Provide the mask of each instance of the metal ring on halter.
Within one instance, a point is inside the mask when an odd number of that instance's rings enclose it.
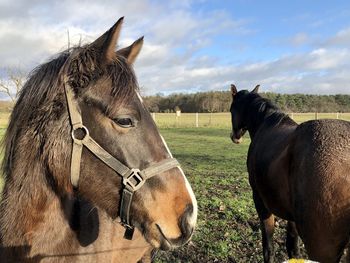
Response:
[[[89,136],[89,131],[87,127],[82,124],[75,124],[73,127],[71,134],[72,138],[74,142],[74,143],[79,144],[83,144],[83,143]],[[82,139],[75,137],[75,132],[79,130],[79,129],[83,130],[84,135]]]

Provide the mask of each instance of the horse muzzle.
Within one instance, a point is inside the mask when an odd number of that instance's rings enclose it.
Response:
[[[161,241],[160,242],[160,246],[159,248],[163,250],[169,250],[178,247],[182,246],[188,242],[191,238],[194,232],[195,226],[193,219],[193,207],[192,205],[188,205],[184,213],[179,220],[179,228],[181,232],[181,235],[177,238],[167,238],[166,234],[165,234],[163,229],[161,225],[156,224],[156,226],[159,232]]]
[[[233,142],[233,143],[238,144],[239,144],[243,141],[242,137],[237,138],[236,134],[233,132],[231,132],[230,137]]]

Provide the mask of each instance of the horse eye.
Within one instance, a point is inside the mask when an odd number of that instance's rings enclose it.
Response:
[[[132,119],[130,118],[118,118],[114,120],[118,125],[125,128],[132,127],[134,126],[133,123]]]

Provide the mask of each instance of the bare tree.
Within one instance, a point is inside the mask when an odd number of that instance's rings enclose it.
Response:
[[[20,91],[22,89],[25,79],[25,75],[21,69],[17,68],[13,69],[14,68],[8,68],[3,71],[7,73],[5,74],[7,75],[2,78],[0,78],[0,93],[4,93],[5,94],[14,102],[16,101]]]

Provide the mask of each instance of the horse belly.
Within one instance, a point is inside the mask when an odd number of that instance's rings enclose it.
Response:
[[[291,196],[289,181],[289,161],[288,148],[286,148],[272,161],[271,161],[266,173],[261,175],[257,179],[258,184],[257,188],[264,203],[267,208],[275,215],[281,218],[288,220],[293,220],[293,216],[291,202]]]
[[[294,219],[290,203],[289,194],[289,192],[287,188],[284,190],[277,187],[274,187],[274,185],[270,185],[266,187],[259,187],[259,193],[267,209],[276,216],[286,220],[290,220],[293,221]]]

